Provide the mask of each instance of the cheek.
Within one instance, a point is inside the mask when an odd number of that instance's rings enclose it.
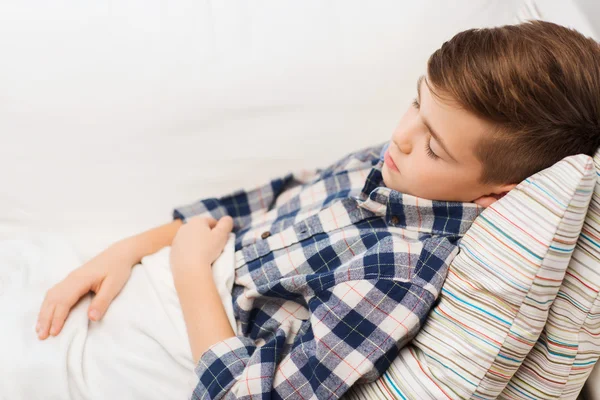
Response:
[[[396,139],[400,138],[405,129],[410,126],[412,121],[417,115],[417,110],[410,105],[401,118],[396,127],[393,134],[394,137],[398,136]]]
[[[428,195],[423,197],[433,198],[437,199],[443,197],[451,192],[464,189],[463,180],[457,179],[462,173],[455,167],[441,160],[434,160],[425,155],[414,162],[413,167],[410,177],[410,183]]]
[[[470,201],[477,196],[478,184],[468,169],[445,163],[436,168],[427,170],[427,176],[423,176],[420,185],[425,186],[423,190],[428,192],[428,198],[440,200],[463,201]]]
[[[424,153],[416,149],[418,154],[415,154],[414,158],[410,162],[410,176],[412,181],[417,184],[421,182],[423,183],[427,182],[432,183],[432,182],[444,184],[444,183],[452,173],[449,170],[448,166],[439,160],[434,160]]]

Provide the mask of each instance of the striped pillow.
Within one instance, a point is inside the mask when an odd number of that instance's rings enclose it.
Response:
[[[569,265],[555,301],[552,305],[545,328],[537,342],[503,392],[504,397],[523,399],[539,398],[550,399],[576,399],[600,354],[600,171],[600,150],[593,156],[598,177],[584,224]]]
[[[548,311],[557,293],[581,230],[595,182],[593,159],[585,155],[569,156],[551,167],[525,180],[503,198],[482,212],[460,243],[461,251],[452,262],[438,302],[424,325],[410,345],[403,348],[388,370],[376,382],[353,386],[347,396],[352,399],[403,398],[420,399],[497,398],[536,342],[546,322]]]

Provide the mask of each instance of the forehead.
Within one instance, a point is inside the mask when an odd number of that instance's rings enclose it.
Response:
[[[434,86],[432,90],[441,96],[439,98],[429,90],[430,83],[425,75],[418,80],[418,88],[420,104],[419,112],[421,116],[437,134],[457,161],[471,161],[476,160],[474,152],[476,144],[491,132],[492,125],[477,116],[473,113],[466,110],[446,92],[441,91]]]

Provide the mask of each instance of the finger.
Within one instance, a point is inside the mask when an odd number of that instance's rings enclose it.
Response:
[[[55,288],[60,294],[60,298],[53,297],[53,316],[49,319],[46,327],[49,335],[56,335],[60,332],[69,313],[73,306],[85,295],[89,293],[95,280],[101,279],[98,277],[90,274],[84,270],[78,270],[77,272],[69,275],[60,285]]]
[[[55,308],[49,332],[50,335],[55,336],[61,331],[65,321],[69,313],[70,309],[71,308],[59,303]]]
[[[64,280],[50,289],[47,293],[40,309],[36,326],[36,331],[41,338],[46,338],[53,324],[54,315],[57,305],[61,303],[61,308],[66,309],[67,316],[72,307],[84,294],[88,293],[95,278],[94,276],[89,275],[85,269],[79,269],[71,273]],[[63,316],[58,318],[66,319],[65,310],[61,311]]]
[[[225,216],[220,219],[217,224],[213,230],[216,234],[217,233],[223,242],[223,245],[227,241],[229,234],[233,228],[233,219],[229,216]]]
[[[39,318],[39,326],[40,328],[38,332],[38,338],[42,340],[48,337],[48,333],[53,316],[54,312],[55,305],[48,303],[44,308]]]
[[[217,219],[211,217],[207,217],[208,225],[211,229],[215,227],[216,226],[218,222]]]
[[[49,316],[52,312],[50,300],[50,291],[48,291],[45,296],[43,301],[40,307],[40,310],[38,314],[36,328],[36,332],[39,334],[45,326],[48,321],[49,323]]]
[[[215,218],[208,216],[199,217],[201,216],[196,216],[191,218],[188,220],[188,224],[190,222],[201,224],[207,226],[211,226],[217,223],[217,221]]]
[[[474,203],[482,207],[486,208],[490,206],[495,202],[497,201],[497,199],[491,196],[485,196],[474,200]]]
[[[105,314],[110,304],[121,289],[114,279],[107,277],[102,283],[100,289],[92,301],[89,308],[88,313],[89,318],[94,321],[100,320]]]
[[[64,304],[70,308],[72,308],[79,300],[82,297],[91,291],[94,283],[102,279],[102,277],[98,275],[92,275],[87,271],[80,271],[79,273],[67,278],[65,286],[69,287],[69,290],[63,290],[64,296]]]
[[[36,324],[36,329],[35,327],[36,332],[39,332],[41,327],[42,318],[43,318],[46,312],[47,302],[47,294],[40,307],[40,311],[38,313]]]
[[[219,223],[223,224],[224,228],[225,229],[229,232],[231,232],[233,228],[234,222],[232,217],[228,215],[223,217],[219,220]]]

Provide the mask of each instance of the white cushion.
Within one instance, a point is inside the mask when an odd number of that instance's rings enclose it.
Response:
[[[148,1],[144,0],[111,0],[98,2],[21,0],[0,2],[0,88],[0,168],[3,172],[0,199],[0,237],[12,237],[20,231],[41,230],[66,233],[76,244],[82,259],[90,258],[115,240],[170,221],[172,206],[254,185],[290,170],[323,166],[351,151],[387,140],[415,94],[417,76],[425,73],[427,56],[457,32],[472,27],[497,25],[513,22],[519,0],[490,0],[474,6],[471,0],[402,2],[394,0],[376,1],[267,0],[263,1],[191,0]]]

